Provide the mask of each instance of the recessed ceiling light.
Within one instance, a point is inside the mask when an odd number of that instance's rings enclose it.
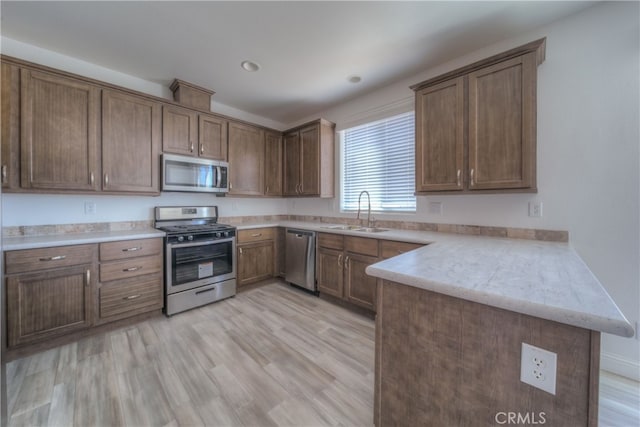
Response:
[[[249,60],[246,60],[241,63],[241,66],[245,71],[252,72],[258,71],[260,69],[260,65],[254,62]]]
[[[353,75],[353,76],[348,77],[348,81],[355,84],[360,82],[362,79],[361,77],[357,75]]]

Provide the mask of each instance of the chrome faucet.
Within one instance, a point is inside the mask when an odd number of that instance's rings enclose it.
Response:
[[[358,222],[360,220],[361,202],[361,198],[363,194],[366,194],[368,199],[368,205],[367,224],[367,228],[371,227],[370,226],[370,221],[371,205],[370,196],[369,192],[365,190],[360,193],[358,200],[358,209],[357,218]]]

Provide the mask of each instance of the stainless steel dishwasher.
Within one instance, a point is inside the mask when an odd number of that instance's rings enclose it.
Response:
[[[286,238],[286,269],[285,280],[290,283],[312,291],[316,293],[315,266],[315,249],[316,233],[312,231],[293,229],[287,229]]]

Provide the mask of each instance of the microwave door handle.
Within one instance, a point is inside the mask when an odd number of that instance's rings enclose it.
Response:
[[[222,182],[221,184],[222,178],[221,166],[217,166],[216,168],[217,176],[216,187],[221,188],[222,188]]]

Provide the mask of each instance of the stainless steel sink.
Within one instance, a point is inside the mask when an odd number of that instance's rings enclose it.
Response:
[[[322,228],[337,230],[357,230],[362,228],[362,226],[356,225],[336,225],[332,226],[323,226]]]
[[[336,225],[332,226],[324,226],[321,228],[336,230],[356,231],[361,232],[370,233],[374,233],[387,231],[387,229],[380,228],[374,227],[364,227],[357,225]]]
[[[363,228],[359,228],[352,230],[355,231],[370,233],[375,233],[387,231],[389,230],[381,228],[373,227],[361,227]]]

